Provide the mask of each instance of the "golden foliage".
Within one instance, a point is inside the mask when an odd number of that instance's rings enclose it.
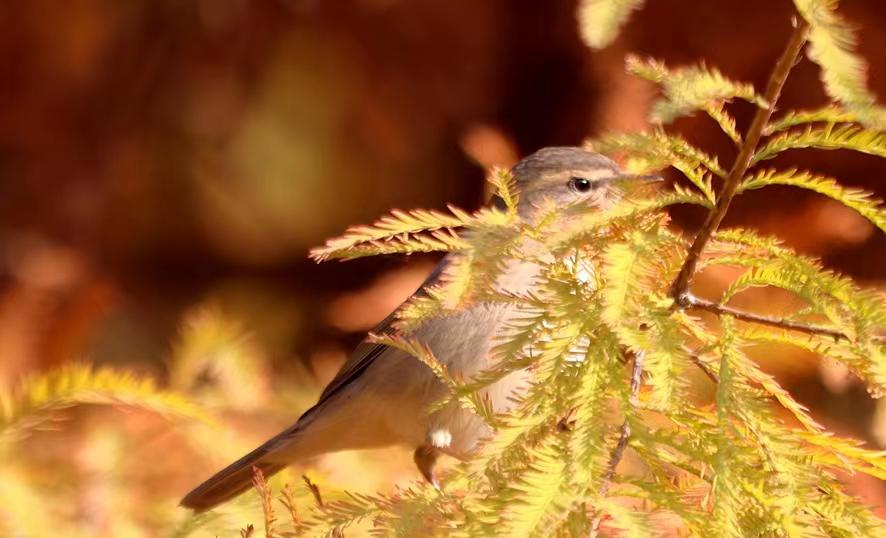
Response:
[[[833,127],[829,125],[823,128],[808,127],[803,130],[794,130],[781,133],[767,141],[754,155],[752,162],[755,163],[772,158],[786,150],[811,148],[820,149],[847,149],[882,157],[886,157],[886,133],[880,131],[863,128],[856,125],[849,124]]]
[[[168,417],[177,417],[212,422],[212,418],[198,405],[185,396],[158,388],[154,380],[148,377],[139,377],[127,372],[120,372],[107,368],[95,368],[91,365],[74,363],[43,374],[29,376],[12,390],[0,390],[0,441],[4,438],[16,439],[39,427],[60,411],[78,405],[108,405],[139,408]]]
[[[879,129],[886,128],[886,109],[876,103],[875,96],[866,88],[866,62],[853,51],[857,40],[852,28],[837,11],[838,0],[794,0],[797,10],[810,26],[808,56],[820,66],[825,89],[829,95],[858,117],[859,121],[868,126]]]
[[[832,178],[791,169],[782,172],[771,170],[763,170],[745,180],[740,186],[740,190],[749,190],[761,188],[770,185],[787,185],[807,189],[829,197],[853,209],[869,220],[882,231],[886,232],[886,208],[881,201],[872,198],[872,194],[861,190],[844,187]]]
[[[641,200],[626,200],[601,214],[569,210],[551,230],[523,229],[562,255],[551,261],[532,252],[510,251],[545,266],[538,296],[483,295],[483,299],[521,303],[526,313],[499,347],[501,363],[469,380],[454,380],[425,347],[399,337],[381,340],[421,359],[451,391],[451,397],[488,420],[497,432],[476,457],[444,478],[445,492],[436,495],[430,487],[416,487],[392,496],[354,496],[323,511],[306,526],[321,535],[362,520],[371,520],[376,532],[435,536],[518,535],[581,535],[598,528],[642,536],[649,532],[651,518],[668,516],[676,529],[698,535],[803,534],[839,526],[870,537],[882,530],[869,511],[844,496],[830,473],[837,469],[883,475],[883,455],[825,432],[803,405],[743,352],[760,335],[749,326],[724,318],[722,334],[675,309],[667,291],[684,255],[685,241],[661,227],[661,219],[643,219],[636,206],[655,212],[669,196],[652,195],[646,207]],[[753,285],[772,285],[791,290],[810,302],[803,315],[824,314],[850,337],[847,341],[825,343],[823,337],[767,330],[766,337],[786,341],[802,340],[822,354],[847,362],[878,390],[883,388],[882,361],[869,353],[873,332],[886,326],[886,307],[878,300],[777,243],[746,230],[719,232],[704,264],[738,264],[751,269],[734,283],[723,300]],[[478,404],[477,393],[494,381],[529,364],[537,381],[508,416],[492,416]],[[719,379],[714,407],[693,403],[684,374],[700,361]],[[645,471],[623,474],[607,467],[621,436],[620,420],[629,428],[628,450]],[[636,400],[631,397],[623,359],[626,350],[644,355],[643,388]],[[474,243],[485,225],[475,223],[465,238],[468,250],[492,247],[490,236]],[[581,263],[589,265],[593,280],[579,278],[571,253],[581,253]],[[788,411],[802,428],[790,427],[773,415],[774,405]],[[469,272],[499,271],[492,259],[470,264]],[[646,500],[644,508],[626,508],[620,498],[635,495]],[[859,201],[829,185],[831,196],[857,206]],[[746,189],[779,181],[751,178]],[[816,183],[805,176],[798,183]],[[437,292],[446,296],[446,283]]]
[[[840,337],[754,324],[725,312],[716,323],[704,322],[676,305],[669,286],[686,258],[687,240],[667,229],[664,207],[687,202],[709,208],[718,203],[712,180],[730,175],[717,160],[687,140],[658,128],[648,133],[607,135],[592,143],[598,152],[625,154],[632,171],[674,167],[694,186],[627,198],[602,212],[583,207],[549,207],[539,222],[522,222],[516,212],[520,192],[505,170],[489,175],[503,209],[393,212],[372,225],[354,227],[310,253],[315,260],[347,259],[380,254],[437,251],[451,253],[448,276],[401,311],[397,327],[407,334],[373,336],[373,341],[412,354],[433,372],[449,393],[438,405],[456,403],[483,418],[495,432],[474,457],[447,472],[442,492],[422,483],[375,495],[327,491],[306,477],[304,486],[283,488],[279,496],[256,469],[254,496],[206,514],[178,518],[175,536],[256,535],[255,521],[264,522],[264,536],[341,536],[360,523],[379,536],[585,536],[597,533],[644,537],[657,532],[701,536],[883,536],[885,523],[844,491],[836,472],[859,472],[886,480],[886,454],[827,431],[803,404],[746,353],[749,347],[762,342],[784,343],[844,364],[861,378],[874,397],[886,393],[886,299],[771,239],[743,229],[717,231],[702,258],[701,267],[730,266],[742,269],[717,302],[723,306],[752,287],[786,289],[802,303],[783,320],[820,325]],[[25,438],[74,405],[132,407],[193,424],[213,421],[193,399],[202,376],[213,374],[223,391],[236,391],[236,380],[256,377],[256,358],[247,351],[239,326],[205,311],[189,320],[171,366],[172,390],[134,374],[76,363],[25,379],[15,388],[0,388],[0,448],[6,457],[0,466],[0,532],[15,535],[22,529],[68,535],[64,520],[18,467]],[[863,64],[851,51],[853,38],[830,0],[796,0],[800,13],[811,25],[810,56],[822,66],[826,89],[837,102],[815,111],[788,111],[765,128],[770,139],[756,152],[755,164],[793,148],[852,149],[884,157],[883,111],[864,87]],[[432,318],[478,302],[508,302],[522,312],[495,345],[496,365],[465,380],[453,377],[426,346],[408,337],[409,330]],[[663,123],[700,109],[709,114],[738,146],[744,143],[725,107],[735,97],[766,106],[750,85],[734,82],[704,65],[670,71],[659,62],[631,59],[632,71],[663,86],[663,99],[654,105],[653,118]],[[806,188],[851,207],[886,232],[884,208],[868,194],[811,171],[759,170],[740,180],[739,193],[778,184]],[[641,1],[586,0],[580,6],[583,37],[594,48],[607,44]],[[481,394],[498,379],[527,368],[535,380],[508,413],[496,415]],[[509,258],[530,261],[541,267],[537,291],[522,296],[498,292],[492,284]],[[686,375],[698,367],[716,384],[711,402],[692,392]],[[276,518],[276,500],[288,511],[288,521]],[[41,510],[23,510],[30,502]]]
[[[611,43],[616,37],[619,30],[626,22],[632,11],[639,9],[643,4],[645,0],[583,0],[579,5],[577,14],[581,36],[588,46],[595,49],[603,48]]]
[[[686,240],[664,229],[660,209],[678,203],[716,204],[712,178],[728,176],[717,160],[682,138],[658,129],[648,133],[607,135],[590,144],[597,151],[627,155],[628,168],[638,172],[672,165],[701,193],[676,190],[623,200],[605,212],[559,207],[531,226],[506,216],[492,220],[483,212],[459,217],[463,234],[439,249],[452,253],[457,275],[405,310],[409,328],[444,312],[448,296],[460,307],[479,300],[515,302],[524,313],[497,347],[498,365],[467,380],[453,379],[427,348],[407,339],[387,337],[382,342],[412,354],[431,368],[451,393],[443,403],[455,401],[485,418],[496,431],[477,456],[451,472],[440,495],[420,486],[389,496],[353,496],[318,515],[307,527],[321,534],[343,529],[355,521],[370,519],[379,534],[573,536],[609,530],[624,535],[648,536],[655,518],[667,517],[673,532],[709,536],[853,534],[873,537],[883,532],[883,523],[842,491],[833,473],[841,469],[883,477],[884,454],[828,433],[801,403],[747,355],[746,348],[762,341],[790,344],[842,362],[863,378],[874,396],[886,390],[885,298],[821,267],[816,260],[796,254],[776,240],[739,229],[716,232],[701,266],[727,265],[745,268],[721,297],[722,305],[749,288],[765,286],[785,289],[805,302],[785,320],[824,323],[824,333],[779,329],[721,315],[718,329],[675,307],[669,287],[685,258]],[[806,112],[788,112],[764,129],[771,136],[753,158],[756,163],[791,148],[852,149],[883,156],[881,132],[856,124],[872,118],[838,83],[841,104]],[[733,82],[705,65],[669,71],[662,63],[630,59],[630,69],[662,86],[664,98],[653,106],[653,119],[663,123],[696,110],[705,110],[739,146],[743,142],[724,106],[734,97],[767,106],[749,85]],[[886,232],[883,206],[864,192],[842,186],[833,178],[792,170],[760,170],[741,180],[739,192],[775,185],[795,186],[823,194],[855,210]],[[446,224],[441,218],[414,225],[403,223],[364,230],[356,237],[325,247],[324,257],[346,257],[387,252],[384,241],[402,241],[390,231],[419,232]],[[480,404],[479,392],[504,376],[529,366],[536,381],[507,415],[494,416]],[[532,261],[543,267],[537,294],[513,296],[489,290],[504,256]],[[607,42],[630,11],[632,3],[585,2],[581,10],[610,9],[585,36],[592,45]],[[693,400],[685,373],[699,367],[717,384],[712,404]],[[491,178],[510,215],[519,201],[507,177],[498,173]],[[642,388],[635,394],[624,363],[629,356],[642,357]],[[515,238],[528,235],[546,248],[526,251]],[[625,449],[639,464],[625,470],[617,466]],[[823,37],[812,43],[820,60]],[[790,425],[775,413],[778,409],[792,419]],[[642,499],[642,505],[625,505],[629,498]]]
[[[680,117],[688,115],[698,110],[704,110],[722,125],[733,140],[737,142],[741,140],[735,129],[735,122],[722,109],[723,104],[735,98],[743,99],[763,107],[769,106],[755,91],[752,85],[733,81],[727,78],[716,69],[707,67],[703,64],[669,70],[660,60],[644,59],[631,55],[627,59],[627,68],[629,72],[658,84],[662,88],[663,98],[655,102],[650,113],[650,119],[655,123],[669,123]]]

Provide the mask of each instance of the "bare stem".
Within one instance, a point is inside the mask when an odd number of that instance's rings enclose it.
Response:
[[[748,312],[694,296],[693,294],[686,292],[683,296],[684,301],[682,306],[702,310],[720,315],[729,315],[739,320],[792,330],[806,333],[832,337],[836,340],[841,339],[850,340],[847,336],[841,332],[834,329],[808,324],[787,319],[768,316]]]
[[[767,106],[758,108],[749,127],[734,163],[727,177],[715,206],[710,212],[690,247],[686,258],[677,277],[671,287],[671,295],[680,307],[686,307],[686,297],[700,257],[707,243],[722,221],[750,164],[752,158],[766,126],[769,121],[788,75],[805,43],[808,31],[808,24],[802,19],[797,19],[794,28],[787,45],[770,76],[764,95]]]
[[[601,496],[605,495],[609,488],[609,484],[615,474],[616,469],[623,457],[631,434],[631,428],[627,418],[621,424],[619,438],[610,455],[610,459],[600,487],[599,493]],[[641,383],[644,361],[644,356],[642,352],[635,352],[633,356],[631,375],[629,402],[631,406],[637,405],[637,397]],[[597,536],[602,519],[599,513],[592,519],[590,536]]]
[[[601,494],[605,494],[608,489],[608,482],[614,477],[616,468],[623,457],[631,432],[630,424],[625,419],[620,428],[620,435],[618,441],[611,454],[610,459],[604,478],[604,482],[601,486]]]
[[[608,482],[613,478],[617,466],[622,458],[628,442],[631,432],[630,425],[627,419],[621,424],[619,439],[611,454],[609,464],[604,475],[604,481],[601,487],[601,494],[604,494],[608,488]],[[638,352],[633,354],[633,360],[630,389],[630,405],[636,405],[637,401],[637,396],[640,386],[644,360],[644,356],[642,352]]]
[[[719,384],[719,376],[712,370],[710,366],[703,361],[697,354],[690,352],[689,355],[691,361],[716,385]]]

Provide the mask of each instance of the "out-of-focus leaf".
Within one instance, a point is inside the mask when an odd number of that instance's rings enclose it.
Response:
[[[821,67],[821,77],[828,95],[843,104],[845,108],[857,115],[860,121],[869,126],[882,129],[886,126],[886,108],[878,104],[875,97],[866,87],[867,63],[853,51],[857,40],[854,30],[836,11],[838,0],[793,0],[802,17],[810,24],[808,57]]]
[[[193,395],[214,405],[246,411],[265,403],[269,391],[265,360],[251,341],[244,328],[237,321],[223,314],[219,308],[203,306],[186,316],[183,322],[180,337],[173,351],[170,367],[170,384],[176,390]]]
[[[66,365],[50,372],[27,377],[16,389],[9,391],[0,391],[0,438],[17,438],[40,426],[56,412],[76,405],[91,404],[118,406],[144,409],[167,417],[178,417],[212,422],[211,416],[185,396],[159,388],[151,378],[137,376],[129,372],[121,372],[106,368],[96,368],[90,365],[76,363]]]
[[[600,49],[610,44],[617,36],[620,29],[629,17],[632,11],[640,8],[645,0],[583,0],[578,6],[578,16],[580,32],[586,44],[593,49]]]

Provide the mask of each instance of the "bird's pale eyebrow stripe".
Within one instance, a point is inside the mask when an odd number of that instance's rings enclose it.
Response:
[[[579,177],[588,179],[592,181],[604,181],[616,177],[621,173],[619,169],[606,165],[602,165],[593,167],[571,170],[570,177]],[[598,175],[601,173],[608,174],[606,175]]]
[[[594,181],[604,183],[621,180],[633,180],[653,182],[663,180],[662,176],[658,174],[639,174],[621,173],[621,172],[611,176],[599,178]]]

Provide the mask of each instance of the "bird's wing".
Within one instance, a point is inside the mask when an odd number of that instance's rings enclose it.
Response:
[[[217,473],[183,498],[181,504],[202,513],[248,489],[252,484],[254,469],[258,468],[268,477],[285,467],[285,463],[281,463],[278,453],[290,451],[286,458],[290,462],[294,457],[291,453],[291,448],[303,430],[331,398],[361,376],[371,364],[393,350],[384,345],[362,342],[354,351],[333,379],[324,390],[316,404],[308,410],[292,425],[248,454]],[[447,264],[445,257],[435,268],[412,297],[425,295],[428,287],[438,282]],[[374,328],[374,332],[383,333],[391,331],[398,308]]]
[[[333,379],[325,388],[314,408],[319,407],[333,395],[361,376],[370,365],[390,349],[386,345],[363,342],[358,345]],[[441,260],[421,285],[410,298],[419,297],[426,295],[426,290],[439,281],[448,263],[448,257]],[[376,334],[382,334],[390,332],[400,307],[390,314],[371,331]]]

